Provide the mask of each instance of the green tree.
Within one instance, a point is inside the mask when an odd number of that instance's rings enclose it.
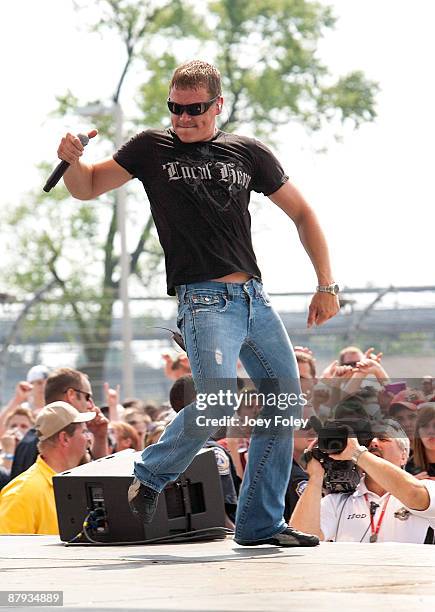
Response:
[[[293,121],[301,122],[309,129],[317,130],[327,121],[339,116],[342,120],[351,119],[357,127],[364,121],[373,119],[375,114],[374,105],[375,84],[367,81],[362,73],[357,71],[333,81],[326,66],[322,63],[317,54],[319,40],[335,23],[330,8],[315,2],[308,2],[304,0],[260,0],[254,3],[247,0],[224,0],[209,3],[217,25],[215,30],[218,47],[218,62],[223,70],[225,89],[228,93],[228,127],[232,129],[242,123],[252,123],[258,133],[269,134],[271,126],[286,125]]]
[[[198,7],[198,3],[171,1],[99,0],[95,3],[79,0],[76,7],[82,11],[99,9],[99,17],[92,29],[114,37],[124,49],[125,62],[114,88],[112,104],[118,105],[127,77],[136,84],[137,113],[128,118],[128,134],[144,126],[166,126],[168,122],[166,104],[168,80],[176,65],[185,59],[199,54],[216,63],[222,71],[227,111],[222,128],[230,130],[243,125],[253,125],[256,133],[267,135],[274,127],[298,121],[310,130],[318,130],[331,120],[352,121],[355,127],[374,118],[376,86],[357,71],[334,81],[316,54],[319,40],[335,24],[330,9],[318,3],[305,0],[216,0]],[[12,232],[14,254],[3,275],[9,286],[22,293],[34,293],[54,279],[56,283],[50,294],[57,303],[35,308],[33,318],[74,317],[85,361],[82,366],[99,386],[103,379],[103,368],[109,347],[114,303],[119,297],[119,253],[117,243],[117,192],[100,196],[98,203],[72,201],[64,187],[59,185],[51,194],[34,193],[8,214],[3,231]],[[143,197],[129,186],[130,233],[135,242],[131,251],[131,272],[137,282],[135,292],[148,290],[163,269],[162,253],[149,214],[143,214]],[[111,153],[115,136],[113,116],[99,116],[96,122],[102,152]],[[76,107],[89,103],[68,92],[58,99],[57,117],[76,112]],[[132,74],[133,64],[141,68],[142,81]]]

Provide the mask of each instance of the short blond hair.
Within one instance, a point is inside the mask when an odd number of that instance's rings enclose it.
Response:
[[[350,352],[353,353],[358,353],[362,356],[363,356],[363,352],[362,351],[359,347],[350,345],[342,349],[339,354],[339,363],[340,365],[344,365],[344,355]]]
[[[12,419],[16,416],[23,416],[27,418],[28,419],[31,426],[35,424],[35,419],[32,412],[30,408],[27,408],[22,406],[18,406],[17,408],[13,410],[13,411],[6,420],[5,424],[7,428]]]

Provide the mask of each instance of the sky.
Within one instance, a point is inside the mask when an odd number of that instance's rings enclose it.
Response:
[[[277,133],[274,148],[288,174],[317,212],[329,243],[335,279],[343,287],[435,284],[432,271],[434,222],[433,152],[435,93],[433,62],[435,51],[433,24],[435,20],[435,1],[425,0],[329,0],[339,22],[321,43],[318,53],[336,76],[359,68],[380,85],[376,121],[355,131],[346,129],[342,143],[329,142],[327,154],[314,153],[314,141],[304,136],[289,138],[284,129]],[[49,114],[55,106],[55,97],[69,88],[84,99],[109,99],[123,59],[113,41],[89,34],[68,0],[4,0],[0,4],[0,65],[2,89],[0,100],[3,145],[0,149],[1,184],[0,206],[5,207],[18,202],[28,190],[37,188],[42,181],[34,166],[42,159],[56,162],[56,150],[63,131],[77,127],[50,122]],[[315,275],[290,221],[269,200],[264,199],[253,214],[254,245],[268,291],[309,291],[317,285]],[[77,118],[77,126],[82,126],[83,119]]]

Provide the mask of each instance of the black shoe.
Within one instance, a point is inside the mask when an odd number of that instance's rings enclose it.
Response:
[[[154,516],[157,505],[159,493],[156,491],[145,485],[135,477],[128,490],[128,500],[131,511],[145,523],[150,523]]]
[[[317,546],[319,543],[319,538],[314,535],[304,533],[296,530],[291,527],[287,527],[284,531],[277,534],[270,538],[261,540],[249,541],[244,541],[236,542],[244,546],[255,546],[265,544],[269,544],[282,547],[308,547]]]

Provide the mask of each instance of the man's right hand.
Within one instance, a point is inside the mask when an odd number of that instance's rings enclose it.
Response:
[[[84,147],[77,136],[68,132],[62,139],[58,148],[57,153],[59,158],[67,162],[71,165],[75,164],[83,154]],[[98,132],[95,128],[87,133],[87,135],[90,139],[95,137]]]
[[[94,438],[100,438],[105,440],[107,437],[107,432],[109,421],[104,415],[99,407],[95,405],[88,409],[88,411],[96,413],[96,417],[87,423],[88,430],[94,435]]]
[[[83,146],[78,136],[68,133],[62,139],[58,148],[58,154],[59,158],[70,164],[63,177],[64,183],[70,194],[75,198],[81,200],[92,200],[105,193],[121,186],[134,177],[111,157],[95,163],[83,163],[80,159],[83,154]],[[94,138],[97,134],[97,130],[93,129],[86,134],[90,138]]]
[[[320,480],[323,484],[324,469],[321,463],[313,457],[308,462],[306,467],[306,471],[311,479],[316,480]],[[307,450],[312,450],[313,447],[317,445],[318,440],[316,439],[311,442],[307,448]]]

